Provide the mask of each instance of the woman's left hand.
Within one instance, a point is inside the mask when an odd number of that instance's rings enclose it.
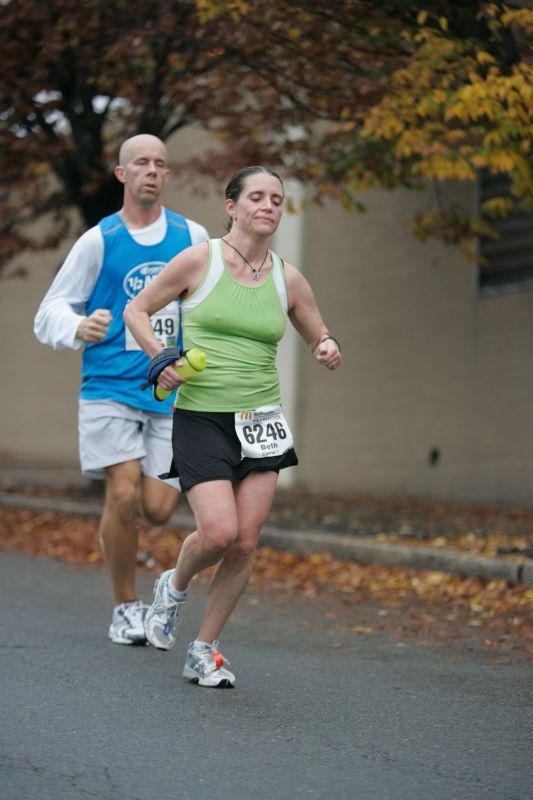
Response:
[[[329,370],[334,370],[340,366],[342,362],[342,356],[339,348],[335,340],[328,338],[325,339],[316,346],[314,353],[316,360],[320,363],[326,366]]]

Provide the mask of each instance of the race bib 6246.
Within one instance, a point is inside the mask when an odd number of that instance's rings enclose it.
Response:
[[[282,455],[293,446],[293,436],[280,406],[266,406],[252,411],[241,411],[235,413],[235,430],[241,444],[242,456],[250,458],[259,458]]]

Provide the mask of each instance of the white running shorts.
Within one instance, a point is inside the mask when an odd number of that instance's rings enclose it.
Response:
[[[78,419],[80,460],[82,473],[88,478],[105,479],[104,468],[131,460],[140,460],[142,474],[154,478],[161,474],[169,471],[172,460],[172,416],[154,414],[136,409],[112,400],[85,400],[80,398]],[[179,491],[179,479],[171,479],[163,482]]]

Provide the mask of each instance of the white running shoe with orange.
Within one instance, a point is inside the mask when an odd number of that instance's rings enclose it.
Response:
[[[233,688],[235,684],[235,676],[224,665],[229,664],[218,650],[218,641],[216,640],[211,643],[193,642],[189,645],[185,666],[183,672],[183,677],[192,682],[204,687],[219,688]]]

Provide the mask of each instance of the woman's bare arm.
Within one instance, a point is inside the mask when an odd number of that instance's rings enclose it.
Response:
[[[175,257],[166,265],[155,279],[145,288],[126,306],[123,316],[125,323],[143,350],[152,358],[162,348],[153,333],[150,322],[150,317],[156,312],[178,297],[191,293],[196,289],[207,262],[207,245],[203,243],[184,250]]]
[[[161,345],[153,333],[149,317],[178,297],[183,298],[193,293],[200,283],[208,261],[208,247],[206,242],[186,249],[173,258],[162,270],[157,277],[126,306],[123,315],[125,323],[140,346],[149,357],[153,358],[161,349]],[[158,378],[158,382],[163,388],[170,390],[181,384],[183,380],[171,367],[167,367]]]
[[[291,322],[309,346],[316,360],[330,369],[340,366],[342,359],[338,342],[331,337],[318,308],[312,289],[305,277],[292,265],[285,263],[285,273],[288,296],[288,311]]]

